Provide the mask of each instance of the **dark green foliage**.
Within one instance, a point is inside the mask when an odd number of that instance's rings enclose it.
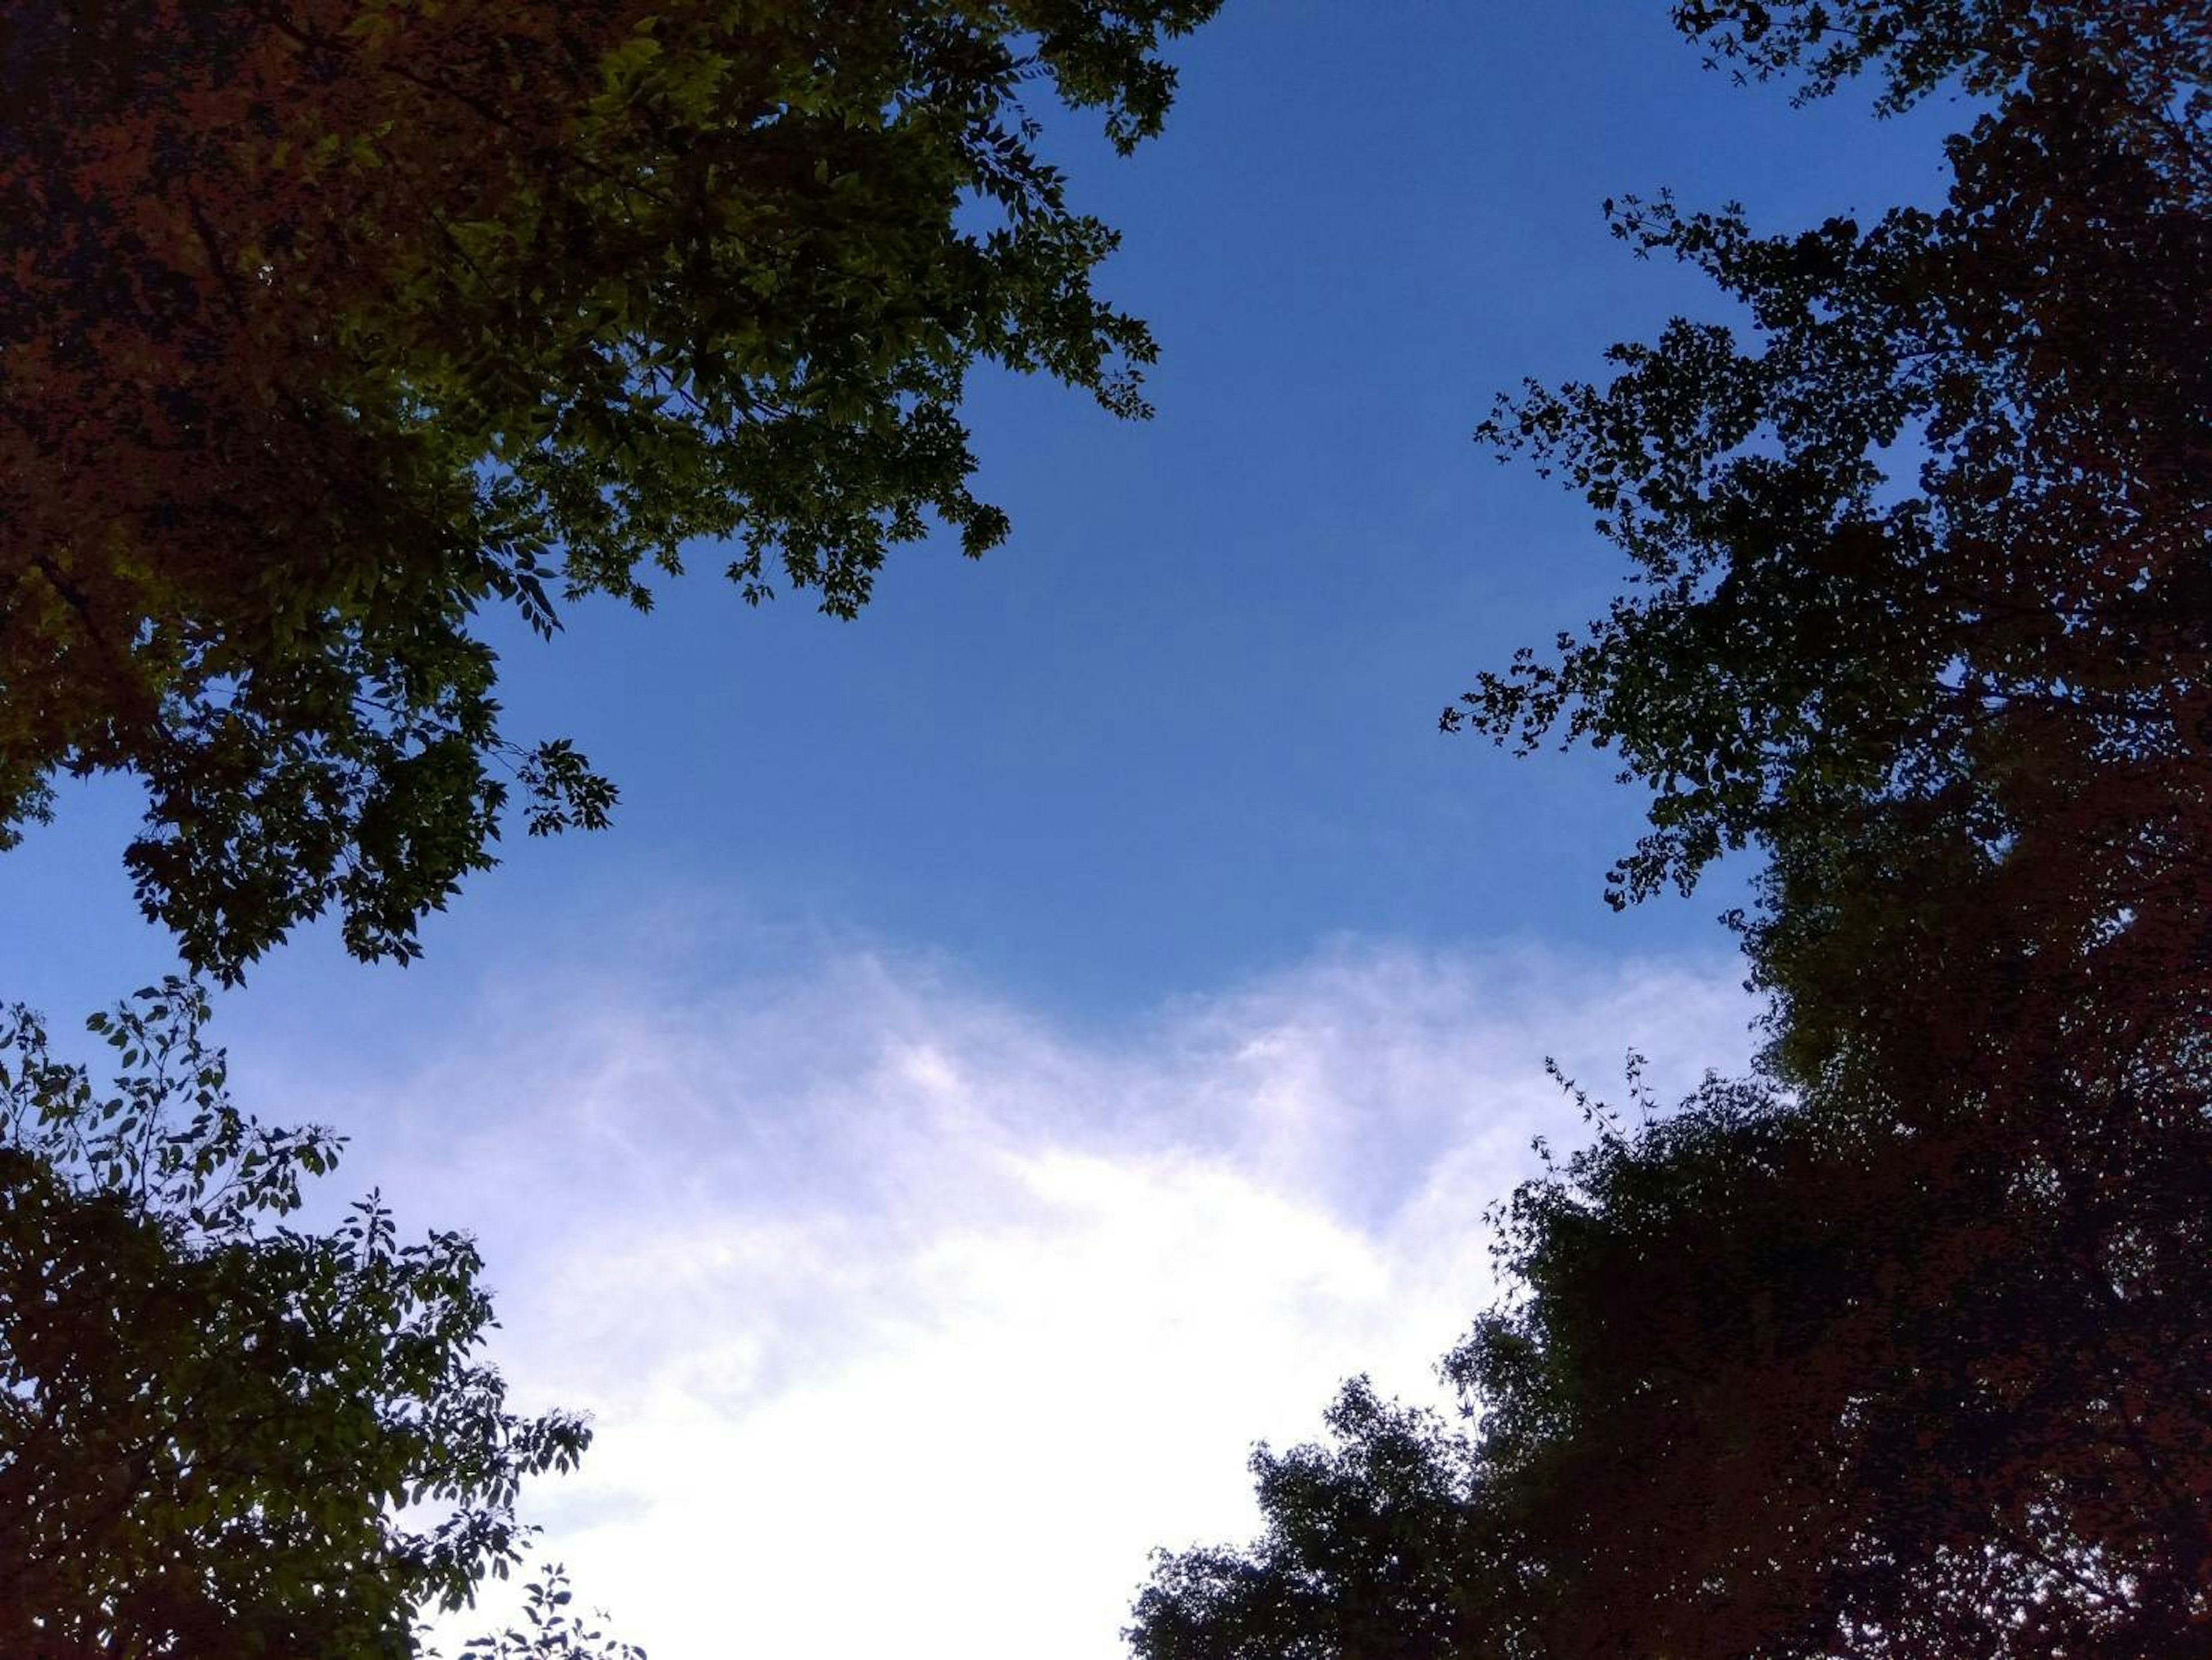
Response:
[[[1475,1421],[1464,1436],[1350,1391],[1332,1420],[1335,1444],[1260,1461],[1268,1530],[1253,1548],[1163,1561],[1132,1633],[1145,1660],[1418,1657],[2038,1660],[2204,1653],[2212,1616],[2212,10],[2196,3],[2081,7],[2001,0],[1679,5],[1718,58],[1820,94],[1868,70],[1899,108],[1954,76],[1984,102],[1947,150],[1954,180],[1946,205],[1765,237],[1734,209],[1692,214],[1663,199],[1613,210],[1624,240],[1703,268],[1748,317],[1741,328],[1677,321],[1653,344],[1616,347],[1611,384],[1531,389],[1502,405],[1483,435],[1560,471],[1632,561],[1633,587],[1589,633],[1485,678],[1447,719],[1527,749],[1555,734],[1612,746],[1654,795],[1652,833],[1613,876],[1616,903],[1680,884],[1732,848],[1764,852],[1760,909],[1743,921],[1755,976],[1775,997],[1765,1069],[1624,1127],[1601,1113],[1595,1144],[1517,1194],[1497,1220],[1510,1293],[1446,1365]]]
[[[978,362],[1048,374],[1132,416],[1152,337],[1091,289],[1115,234],[1072,207],[1023,100],[1041,87],[1098,111],[1122,149],[1158,129],[1174,82],[1157,51],[1218,0],[907,0],[856,7],[716,1],[124,0],[94,8],[35,0],[0,23],[0,845],[46,812],[55,772],[131,774],[149,788],[147,830],[128,854],[142,905],[176,931],[189,960],[228,979],[303,919],[335,908],[357,956],[414,955],[417,920],[491,860],[505,808],[519,787],[532,834],[605,823],[614,791],[564,745],[521,746],[502,734],[482,613],[503,605],[550,633],[561,600],[609,593],[642,608],[695,543],[713,538],[748,599],[787,582],[842,616],[859,610],[889,549],[941,520],[974,555],[1006,536],[1005,515],[975,496],[960,398]]]
[[[577,1419],[510,1412],[501,1377],[477,1355],[492,1321],[473,1242],[451,1231],[404,1243],[374,1196],[326,1234],[288,1227],[305,1179],[328,1172],[341,1146],[327,1131],[268,1129],[240,1113],[228,1099],[223,1057],[201,1038],[205,1001],[191,984],[172,980],[92,1023],[113,1049],[118,1077],[103,1091],[84,1069],[56,1059],[40,1021],[18,1007],[0,1019],[0,1651],[12,1656],[398,1657],[412,1654],[418,1609],[465,1605],[486,1574],[507,1572],[522,1536],[513,1507],[525,1476],[572,1467],[590,1438]]]
[[[597,1626],[571,1610],[573,1595],[564,1571],[556,1564],[543,1570],[539,1578],[526,1584],[520,1626],[470,1640],[461,1651],[462,1660],[647,1660],[645,1650],[606,1636]]]
[[[2202,1626],[2212,1590],[2203,1541],[2212,1535],[2212,1144],[2202,1040],[2167,1032],[2088,1069],[2053,1066],[2001,1091],[1947,1100],[1784,1099],[1765,1088],[1716,1084],[1639,1135],[1608,1134],[1563,1175],[1517,1197],[1505,1237],[1523,1300],[1485,1324],[1449,1365],[1462,1386],[1486,1402],[1486,1462],[1521,1501],[1511,1509],[1516,1553],[1544,1566],[1540,1652],[1863,1656],[2180,1653]]]
[[[2022,52],[2057,18],[2118,36],[2163,27],[2172,19],[2173,7],[2124,1],[2093,9],[2042,3],[2042,0],[1678,0],[1673,9],[1677,27],[1710,47],[1712,62],[1729,64],[1747,79],[1795,78],[1802,100],[1828,95],[1847,79],[1870,70],[1882,81],[1881,107],[1894,112],[1956,76],[1969,92],[1985,93],[2001,88],[2022,68]]]
[[[1250,1550],[1200,1549],[1157,1559],[1154,1580],[1138,1600],[1129,1638],[1139,1660],[1305,1660],[1333,1656],[1424,1656],[1451,1653],[1484,1590],[1484,1577],[1469,1570],[1484,1547],[1467,1499],[1475,1480],[1472,1448],[1430,1414],[1382,1402],[1364,1378],[1347,1385],[1326,1416],[1334,1448],[1302,1446],[1279,1456],[1262,1445],[1251,1462],[1267,1531]]]
[[[1595,1146],[1517,1194],[1501,1218],[1501,1259],[1518,1288],[1446,1363],[1477,1421],[1469,1436],[1350,1388],[1328,1420],[1334,1444],[1256,1461],[1267,1530],[1253,1548],[1164,1559],[1136,1608],[1135,1651],[1146,1660],[1351,1660],[1368,1657],[2134,1657],[2195,1652],[2212,1602],[2212,1114],[2202,1036],[2166,1032],[2091,1075],[2056,1067],[2007,1098],[1910,1102],[1787,1098],[1760,1084],[1717,1081],[1632,1132],[1607,1121]]]
[[[1613,875],[1616,903],[1691,880],[1720,853],[1755,842],[1772,855],[1753,958],[1790,1017],[1790,1065],[1820,1065],[1851,1026],[1863,1043],[1928,939],[2006,918],[2007,950],[2065,962],[2118,944],[2138,982],[2191,973],[2195,886],[2212,861],[2212,15],[2201,7],[1988,11],[2019,25],[1975,72],[2001,91],[1994,106],[1948,147],[1955,179],[1948,205],[1769,238],[1733,210],[1687,214],[1665,201],[1617,206],[1614,228],[1636,247],[1694,263],[1747,310],[1750,331],[1677,320],[1655,344],[1616,347],[1612,384],[1531,390],[1487,423],[1485,436],[1559,470],[1634,563],[1637,587],[1584,636],[1486,676],[1447,718],[1528,748],[1553,731],[1612,747],[1654,794],[1652,832]],[[1948,27],[1953,8],[1868,6],[1900,39]],[[1889,69],[1909,90],[1929,72],[1893,56]]]

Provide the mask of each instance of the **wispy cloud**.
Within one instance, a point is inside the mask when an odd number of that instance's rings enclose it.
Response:
[[[568,1561],[584,1596],[662,1660],[726,1656],[1109,1657],[1149,1547],[1239,1535],[1252,1522],[1243,1460],[1253,1439],[1303,1438],[1340,1377],[1366,1370],[1395,1393],[1433,1393],[1432,1361],[1491,1293],[1480,1212],[1529,1169],[1532,1134],[1572,1141],[1580,1126],[1540,1069],[1546,1054],[1602,1083],[1635,1046],[1666,1085],[1743,1055],[1748,1009],[1727,962],[1591,964],[1520,947],[1443,955],[1352,943],[1109,1036],[1075,1033],[926,962],[850,943],[785,939],[726,976],[672,970],[666,938],[590,972],[520,976],[467,1012],[467,1049],[333,1110],[361,1131],[353,1177],[381,1177],[421,1220],[467,1220],[483,1236],[507,1326],[499,1358],[527,1399],[590,1408],[599,1436],[582,1475],[536,1494],[547,1551]]]

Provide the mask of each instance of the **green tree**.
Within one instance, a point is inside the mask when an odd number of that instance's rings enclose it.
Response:
[[[2202,3],[2058,6],[2024,0],[1692,1],[1676,16],[1751,76],[1795,76],[1813,96],[1870,70],[1894,109],[1954,79],[1978,100],[1972,125],[1947,143],[1954,184],[1945,205],[1768,237],[1734,209],[1692,214],[1664,198],[1612,210],[1626,241],[1704,269],[1740,307],[1737,327],[1677,321],[1654,344],[1617,347],[1610,384],[1530,389],[1500,405],[1484,436],[1560,471],[1632,561],[1637,584],[1586,634],[1483,678],[1447,720],[1528,749],[1557,734],[1612,747],[1653,794],[1651,833],[1611,879],[1624,903],[1749,847],[1766,856],[1746,943],[1775,1006],[1763,1072],[1706,1086],[1631,1131],[1603,1115],[1594,1146],[1518,1193],[1497,1219],[1511,1292],[1445,1365],[1474,1421],[1463,1433],[1350,1390],[1332,1420],[1335,1443],[1258,1462],[1267,1529],[1252,1548],[1164,1560],[1130,1633],[1143,1660],[1278,1657],[2129,1657],[2201,1652],[2212,1629],[2212,607],[2205,554],[2212,522],[2212,14]]]
[[[1474,1445],[1431,1414],[1382,1402],[1364,1377],[1347,1383],[1325,1415],[1331,1444],[1302,1445],[1279,1454],[1261,1444],[1250,1461],[1265,1532],[1249,1549],[1206,1548],[1155,1557],[1153,1578],[1139,1597],[1128,1637],[1139,1660],[1322,1660],[1356,1656],[1425,1657],[1480,1652],[1465,1639],[1481,1628],[1471,1606],[1510,1565],[1485,1559],[1484,1516],[1471,1498],[1481,1476]]]
[[[502,734],[482,612],[502,605],[549,632],[560,599],[611,593],[642,608],[693,542],[724,538],[729,576],[754,600],[783,581],[842,616],[859,609],[888,550],[941,520],[975,555],[1007,533],[1004,514],[971,495],[963,384],[979,362],[1048,374],[1132,416],[1152,337],[1091,289],[1115,233],[1072,208],[1023,100],[1037,85],[1097,110],[1122,150],[1158,129],[1174,84],[1159,46],[1210,15],[1219,0],[892,0],[859,5],[696,0],[33,0],[0,24],[0,846],[49,812],[56,773],[134,775],[149,794],[145,830],[126,854],[142,906],[176,931],[188,960],[228,980],[300,921],[335,907],[356,955],[411,957],[419,918],[486,865],[516,789],[532,834],[604,824],[615,793],[565,742],[521,746]]]
[[[1161,1559],[1129,1633],[1140,1660],[1322,1660],[1646,1656],[1854,1660],[2186,1654],[2203,1647],[2212,1602],[2212,1102],[2201,1029],[2168,1031],[2107,1065],[2023,1080],[2021,1099],[1919,1102],[1784,1094],[1765,1083],[1717,1080],[1632,1131],[1608,1119],[1591,1147],[1521,1189],[1500,1217],[1500,1256],[1515,1289],[1444,1365],[1476,1421],[1468,1433],[1350,1387],[1329,1418],[1333,1442],[1255,1461],[1266,1531],[1254,1545]],[[1992,1110],[2033,1133],[1990,1135]]]
[[[411,1655],[422,1607],[461,1608],[487,1574],[506,1574],[526,1535],[514,1511],[525,1477],[572,1467],[590,1438],[580,1420],[510,1411],[501,1377],[478,1354],[492,1318],[473,1242],[453,1231],[404,1243],[373,1195],[329,1232],[304,1232],[281,1221],[301,1206],[302,1181],[330,1171],[341,1145],[328,1131],[266,1128],[229,1100],[223,1055],[203,1040],[203,993],[173,979],[92,1022],[113,1049],[118,1076],[101,1090],[85,1068],[56,1059],[43,1025],[20,1007],[0,1018],[0,1651],[31,1657],[308,1655],[338,1660]]]
[[[1685,6],[1729,52],[1767,73],[1810,58],[1814,90],[1863,61],[1880,62],[1896,104],[1955,69],[1989,105],[1947,148],[1954,180],[1947,204],[1775,237],[1754,234],[1739,210],[1686,213],[1668,200],[1615,205],[1614,229],[1638,250],[1690,261],[1741,306],[1744,328],[1677,320],[1653,344],[1616,346],[1611,383],[1538,389],[1502,404],[1483,435],[1562,473],[1634,565],[1637,585],[1583,635],[1482,679],[1447,719],[1528,749],[1554,733],[1611,747],[1654,795],[1651,833],[1612,876],[1616,902],[1690,882],[1722,852],[1755,844],[1771,857],[1748,939],[1756,970],[1783,1000],[1785,1062],[1803,1073],[1895,1036],[1908,1058],[1939,1038],[1925,1010],[1968,1034],[2032,1021],[2010,971],[2028,956],[2061,1003],[2080,994],[2079,970],[2116,994],[2200,996],[2206,917],[2198,897],[2212,863],[2212,13],[2202,3],[2082,7],[1873,2],[1850,7]]]

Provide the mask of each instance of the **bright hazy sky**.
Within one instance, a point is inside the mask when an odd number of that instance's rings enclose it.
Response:
[[[1741,1059],[1748,1009],[1716,915],[1732,886],[1613,915],[1599,886],[1639,821],[1602,757],[1508,758],[1434,733],[1435,713],[1481,668],[1592,613],[1614,574],[1577,504],[1468,441],[1497,390],[1601,369],[1598,351],[1681,310],[1726,315],[1690,278],[1632,258],[1606,234],[1599,201],[1668,184],[1693,206],[1737,198],[1776,228],[1929,192],[1941,117],[1875,125],[1857,99],[1795,112],[1777,88],[1735,88],[1666,28],[1663,0],[1476,6],[1425,0],[1235,0],[1182,52],[1183,93],[1164,138],[1124,163],[1060,121],[1079,199],[1126,233],[1105,286],[1160,334],[1155,422],[1124,428],[1052,386],[990,380],[973,399],[986,489],[1015,514],[1013,544],[973,565],[942,545],[906,550],[859,622],[836,624],[790,597],[751,613],[716,583],[711,548],[649,619],[586,608],[551,648],[515,640],[504,670],[513,735],[572,734],[623,787],[617,826],[600,837],[527,844],[427,930],[428,959],[405,970],[346,962],[331,930],[302,935],[219,1006],[241,1097],[269,1119],[333,1121],[354,1137],[331,1196],[380,1183],[408,1222],[477,1229],[507,1323],[498,1353],[523,1400],[592,1408],[600,1438],[581,1475],[532,1499],[581,1596],[660,1660],[728,1656],[1107,1660],[1151,1546],[1234,1536],[1251,1522],[1243,1462],[1254,1439],[1310,1434],[1337,1378],[1359,1369],[1410,1395],[1487,1294],[1480,1213],[1527,1170],[1532,1134],[1571,1144],[1578,1120],[1541,1075],[1547,1053],[1598,1084],[1636,1047],[1668,1085]],[[132,812],[127,790],[71,791],[59,824],[0,860],[0,992],[70,1018],[169,968],[167,942],[137,921],[117,857]]]

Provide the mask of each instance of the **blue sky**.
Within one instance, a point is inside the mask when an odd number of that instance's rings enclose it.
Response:
[[[938,544],[905,550],[858,622],[833,623],[792,595],[751,612],[718,581],[711,549],[648,618],[585,607],[551,647],[514,637],[504,669],[514,735],[572,734],[623,787],[611,832],[515,847],[428,928],[422,964],[362,969],[311,930],[222,1003],[242,1085],[270,1116],[333,1118],[356,1137],[350,1187],[380,1179],[407,1215],[479,1228],[504,1295],[517,1379],[599,1408],[603,1444],[575,1491],[544,1501],[585,1590],[664,1660],[727,1651],[714,1608],[749,1561],[760,1646],[854,1655],[877,1642],[862,1612],[807,1604],[803,1527],[854,1527],[850,1481],[908,1556],[919,1608],[982,1548],[1044,1551],[999,1629],[939,1630],[921,1653],[1107,1652],[1146,1544],[1237,1528],[1247,1443],[1309,1427],[1334,1376],[1372,1360],[1408,1389],[1482,1298],[1478,1212],[1515,1177],[1529,1133],[1572,1134],[1540,1079],[1551,1049],[1604,1073],[1632,1044],[1654,1050],[1675,1079],[1741,1056],[1746,1012],[1716,915],[1729,884],[1616,916],[1599,899],[1602,870],[1637,835],[1640,804],[1590,755],[1512,761],[1433,723],[1475,672],[1591,615],[1616,577],[1577,503],[1469,441],[1498,390],[1599,370],[1602,346],[1719,305],[1680,271],[1634,260],[1606,234],[1600,200],[1668,185],[1692,205],[1737,199],[1776,228],[1930,193],[1944,109],[1877,125],[1857,97],[1794,112],[1778,88],[1735,88],[1668,29],[1661,0],[1576,0],[1522,7],[1238,0],[1182,50],[1182,93],[1164,137],[1126,162],[1058,121],[1079,200],[1126,234],[1104,285],[1160,335],[1152,423],[1122,426],[1052,385],[988,378],[971,404],[986,493],[1012,511],[1013,541],[976,564]],[[126,790],[72,791],[59,824],[0,861],[4,989],[64,1016],[161,972],[167,946],[135,919],[117,858],[132,812]],[[969,1438],[948,1462],[932,1421]],[[1084,1482],[1132,1487],[1085,1506]]]

